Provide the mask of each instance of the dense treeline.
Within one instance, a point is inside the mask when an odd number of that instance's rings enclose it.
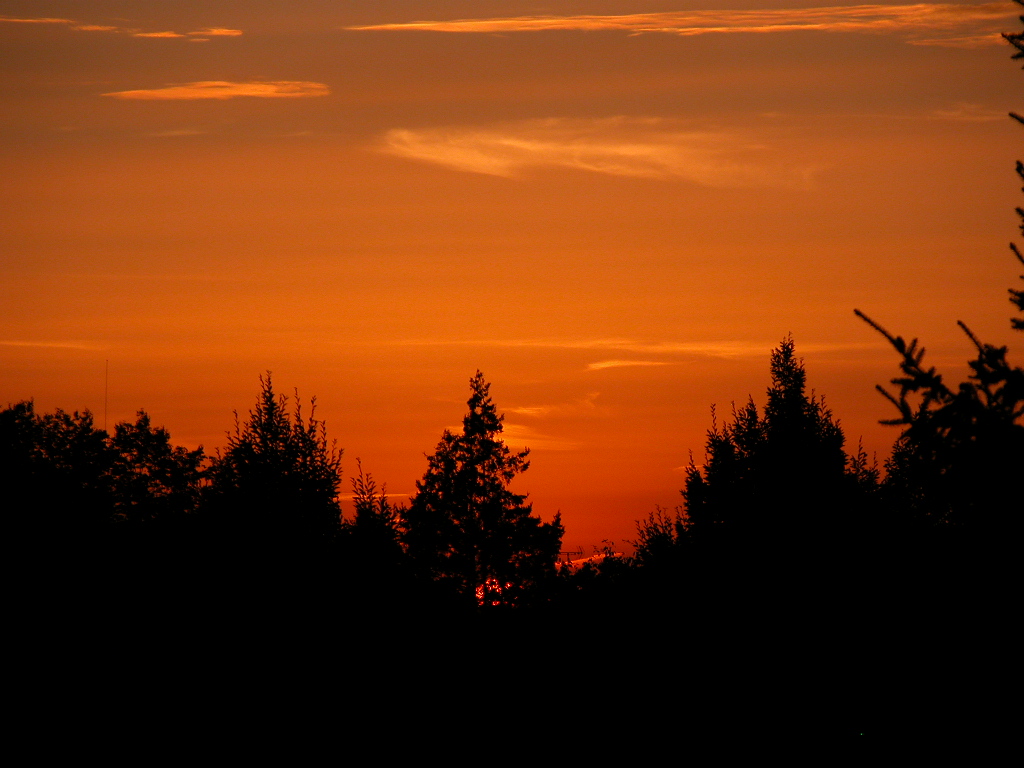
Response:
[[[529,466],[528,451],[511,452],[501,440],[502,422],[482,374],[475,374],[461,435],[445,431],[408,506],[394,505],[361,466],[352,482],[355,512],[351,520],[341,517],[341,451],[330,441],[313,405],[306,417],[299,400],[277,395],[267,373],[253,409],[229,431],[226,449],[211,456],[179,447],[143,411],[108,434],[96,427],[90,412],[37,413],[31,400],[0,411],[0,461],[16,527],[34,544],[77,566],[94,561],[145,560],[149,581],[159,582],[170,560],[193,559],[203,579],[231,573],[280,582],[308,579],[307,590],[343,590],[346,599],[397,607],[463,610],[551,606],[589,610],[605,603],[636,609],[675,593],[716,601],[756,579],[785,593],[843,591],[852,601],[900,582],[901,574],[926,567],[914,557],[973,566],[1000,544],[1014,540],[1022,505],[1018,487],[1024,463],[1024,369],[1009,364],[1007,349],[983,344],[961,323],[976,351],[969,380],[951,388],[933,368],[926,368],[918,341],[906,342],[857,312],[893,345],[901,359],[895,394],[878,387],[898,412],[888,423],[904,428],[882,473],[860,449],[847,453],[844,434],[828,407],[808,390],[805,369],[789,337],[771,354],[771,384],[762,410],[752,399],[720,422],[714,408],[702,466],[690,459],[681,506],[672,515],[660,509],[638,523],[635,556],[599,558],[580,567],[557,567],[562,531],[559,519],[544,524],[507,484]],[[1022,291],[1011,291],[1011,300],[1024,316]]]
[[[307,581],[306,592],[338,592],[366,607],[469,611],[557,606],[561,611],[651,607],[675,593],[714,603],[746,591],[755,573],[759,588],[824,600],[830,592],[879,603],[886,585],[901,583],[901,573],[924,568],[916,556],[969,563],[1014,537],[1021,510],[1018,482],[1024,465],[1024,370],[1007,362],[1007,349],[984,345],[967,332],[976,349],[971,378],[954,389],[923,363],[923,350],[869,321],[902,355],[896,395],[879,388],[898,410],[889,423],[904,427],[883,472],[859,449],[848,453],[840,424],[820,399],[808,391],[805,369],[789,337],[770,355],[771,380],[763,410],[752,399],[720,422],[714,407],[702,465],[691,459],[680,506],[672,515],[660,509],[638,522],[635,556],[598,558],[577,567],[558,567],[561,521],[542,522],[507,484],[529,466],[528,451],[512,452],[501,440],[502,422],[482,374],[475,374],[461,434],[444,433],[408,506],[395,505],[362,466],[351,481],[355,515],[343,519],[340,504],[342,451],[330,441],[316,412],[275,393],[270,375],[262,378],[257,402],[244,420],[237,416],[225,449],[211,456],[179,447],[143,411],[108,434],[95,426],[91,413],[37,413],[31,400],[0,411],[0,459],[15,521],[28,540],[80,568],[90,562],[144,561],[149,582],[160,583],[171,561],[192,560],[197,579],[245,575],[240,584]],[[1021,310],[1021,291],[1011,297]]]

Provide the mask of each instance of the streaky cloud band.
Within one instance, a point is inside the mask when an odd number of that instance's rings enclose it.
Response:
[[[619,176],[654,179],[680,179],[709,187],[730,188],[781,188],[797,190],[812,190],[819,167],[795,164],[751,134],[717,129],[703,130],[668,120],[614,117],[597,119],[574,119],[552,118],[481,127],[459,126],[418,130],[392,129],[383,136],[378,151],[413,160],[441,165],[457,171],[515,178],[530,168],[555,167]]]
[[[271,98],[298,98],[326,96],[330,94],[330,89],[326,84],[303,81],[274,81],[256,82],[200,81],[166,86],[161,88],[112,92],[101,94],[118,99],[137,100],[205,100],[212,99],[221,100],[242,97]]]
[[[81,22],[71,19],[50,17],[28,18],[20,18],[4,16],[0,16],[0,23],[43,24],[66,25],[77,31],[90,32],[109,32],[127,34],[136,38],[166,39],[181,38],[237,37],[243,34],[243,30],[227,28],[213,28],[209,27],[185,33],[174,31],[144,31],[139,29],[92,23]]]
[[[880,33],[946,30],[955,31],[989,22],[1011,18],[1015,14],[1007,3],[987,3],[972,5],[945,3],[920,3],[909,5],[873,4],[808,8],[741,10],[706,10],[613,15],[528,16],[440,21],[426,21],[345,27],[354,31],[426,31],[456,33],[508,33],[512,32],[617,30],[633,34],[664,33],[686,36],[728,33],[767,33],[805,30],[818,31]]]

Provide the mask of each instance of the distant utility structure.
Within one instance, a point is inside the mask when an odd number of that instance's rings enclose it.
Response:
[[[573,558],[579,559],[583,559],[584,555],[584,551],[581,544],[576,550],[559,552],[559,557],[565,556],[565,563],[570,564]]]

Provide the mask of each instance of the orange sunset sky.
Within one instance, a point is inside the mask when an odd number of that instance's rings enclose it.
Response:
[[[677,504],[690,451],[700,462],[713,402],[721,417],[750,396],[763,405],[770,351],[791,332],[813,386],[840,419],[848,440],[885,459],[896,432],[876,422],[894,414],[873,386],[895,376],[897,357],[886,341],[853,315],[856,306],[895,333],[922,338],[932,364],[961,378],[972,347],[955,323],[962,318],[982,340],[1021,349],[1009,328],[1007,292],[1020,270],[1006,246],[1015,234],[1021,128],[1005,115],[1021,108],[1020,67],[997,33],[1020,29],[1013,3],[830,5],[792,0],[371,1],[57,2],[0,2],[0,314],[0,404],[34,397],[38,410],[90,408],[103,424],[105,363],[109,360],[108,427],[144,408],[182,445],[223,446],[234,408],[244,413],[255,403],[259,374],[271,369],[278,391],[318,397],[318,412],[344,451],[346,477],[361,463],[395,494],[410,494],[444,428],[460,425],[473,372],[483,370],[513,446],[530,446],[532,466],[515,484],[545,520],[562,510],[566,549],[634,538],[634,519]]]

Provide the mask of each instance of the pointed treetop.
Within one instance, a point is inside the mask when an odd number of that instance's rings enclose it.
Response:
[[[464,434],[468,436],[476,436],[491,437],[496,433],[500,433],[503,429],[503,415],[498,415],[489,394],[490,385],[486,382],[482,373],[478,370],[470,381],[472,394],[467,403],[469,410],[463,420]]]
[[[795,345],[791,335],[781,341],[778,348],[771,353],[771,374],[773,386],[773,390],[790,393],[794,395],[802,395],[806,387],[806,375],[802,361],[795,356]]]

